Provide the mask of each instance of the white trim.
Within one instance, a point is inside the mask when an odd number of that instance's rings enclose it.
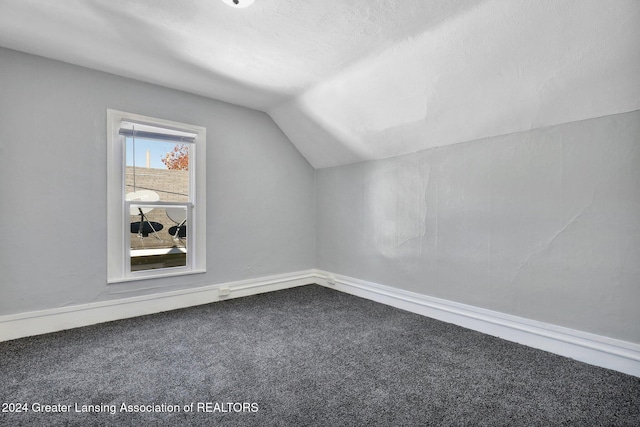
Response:
[[[125,165],[125,152],[122,139],[119,133],[120,125],[125,121],[165,128],[191,135],[196,135],[195,142],[189,144],[190,157],[195,160],[189,169],[189,203],[180,203],[180,205],[187,205],[189,222],[187,229],[187,266],[181,270],[182,274],[189,274],[195,271],[206,271],[206,238],[197,236],[206,236],[206,128],[199,126],[109,109],[107,109],[107,275],[107,283],[116,283],[158,277],[164,277],[177,274],[177,270],[167,271],[162,269],[131,272],[128,248],[130,247],[129,216],[126,209],[124,169]],[[163,202],[156,205],[173,205],[173,202]],[[149,201],[149,205],[155,204]]]
[[[0,341],[4,341],[100,323],[156,313],[225,300],[295,287],[315,283],[314,270],[304,271],[224,283],[207,286],[99,302],[11,315],[0,316]]]
[[[184,254],[187,252],[186,248],[174,247],[169,248],[162,248],[140,249],[131,249],[129,254],[133,257],[140,256],[151,256],[173,254],[177,254],[181,253]]]
[[[450,301],[319,270],[307,270],[299,272],[231,282],[155,294],[39,311],[0,316],[0,341],[8,340],[155,313],[311,284],[316,284],[477,331],[574,359],[583,362],[640,377],[640,345],[633,343],[558,326]]]
[[[165,272],[160,276],[150,277],[129,277],[125,278],[115,281],[109,282],[109,284],[119,283],[132,282],[151,279],[190,275],[201,274],[206,273],[206,270],[188,270],[184,267],[172,267],[170,268],[164,268]],[[137,272],[133,272],[134,275]]]
[[[640,377],[640,345],[633,343],[506,314],[399,289],[349,277],[316,270],[317,284],[418,314],[458,325],[463,327],[577,360],[583,362]]]

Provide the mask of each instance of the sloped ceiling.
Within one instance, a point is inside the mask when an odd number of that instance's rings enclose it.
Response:
[[[0,0],[0,45],[14,49],[206,96],[268,112],[312,165],[319,168],[409,153],[424,149],[567,122],[640,109],[640,0],[323,0],[258,0],[246,9],[232,9],[221,0]]]

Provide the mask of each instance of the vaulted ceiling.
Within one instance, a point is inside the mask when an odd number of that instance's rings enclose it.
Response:
[[[0,0],[0,45],[22,51],[206,96],[267,112],[314,167],[325,167],[393,156],[435,147],[562,123],[640,109],[640,0],[258,0],[247,8],[233,9],[221,0]]]

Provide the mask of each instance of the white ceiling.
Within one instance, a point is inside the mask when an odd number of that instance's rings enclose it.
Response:
[[[314,167],[325,167],[398,155],[434,147],[606,115],[640,109],[640,0],[257,0],[248,8],[233,9],[220,0],[0,0],[0,46],[11,48],[263,110],[271,116]]]

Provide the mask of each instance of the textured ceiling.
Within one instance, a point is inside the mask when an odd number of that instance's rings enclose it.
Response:
[[[429,148],[562,123],[640,109],[640,0],[353,0],[257,0],[248,8],[232,9],[221,0],[64,0],[0,0],[0,45],[19,50],[178,89],[261,110],[269,114],[315,168],[399,155]]]

